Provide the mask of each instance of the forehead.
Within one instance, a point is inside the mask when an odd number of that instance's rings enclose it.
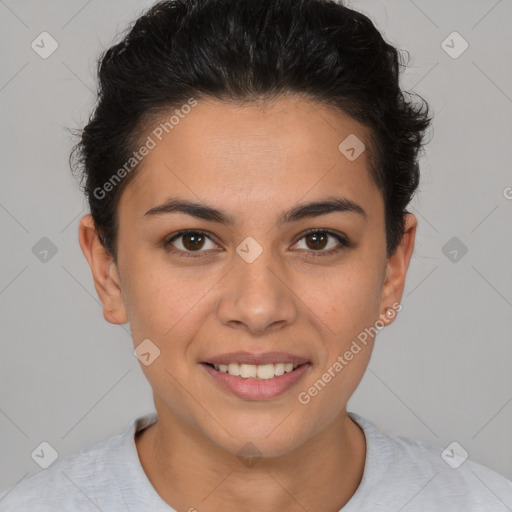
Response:
[[[271,102],[252,104],[236,104],[212,100],[200,101],[185,114],[174,117],[172,125],[168,122],[174,111],[155,120],[142,138],[142,142],[150,140],[152,148],[142,160],[136,175],[123,192],[119,206],[121,211],[127,203],[141,215],[148,209],[164,202],[169,195],[193,199],[214,199],[210,203],[248,208],[266,205],[298,202],[302,197],[312,198],[335,192],[358,202],[379,200],[380,194],[371,178],[368,149],[369,140],[367,128],[339,110],[297,97],[283,97]],[[357,151],[355,160],[352,147]]]

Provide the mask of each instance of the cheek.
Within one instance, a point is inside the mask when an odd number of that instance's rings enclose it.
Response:
[[[321,322],[325,331],[339,340],[345,340],[350,337],[358,334],[358,332],[374,322],[379,314],[381,287],[381,275],[375,270],[379,267],[375,265],[371,266],[363,264],[361,260],[352,264],[340,267],[322,278],[305,280],[302,292],[308,307]]]
[[[133,258],[129,267],[131,278],[126,289],[128,315],[135,344],[147,338],[154,339],[155,343],[163,350],[176,352],[192,338],[201,325],[201,319],[208,307],[213,307],[209,302],[208,291],[212,289],[218,280],[212,273],[201,275],[197,271],[172,266],[153,257],[153,259]]]
[[[364,272],[361,266],[358,271],[354,266],[351,272],[331,281],[324,294],[317,292],[309,296],[308,301],[314,313],[311,317],[320,319],[318,326],[322,333],[322,349],[318,350],[318,362],[310,378],[301,389],[302,394],[299,398],[299,404],[305,404],[310,412],[321,423],[328,424],[339,411],[341,406],[345,406],[360,382],[367,368],[373,347],[373,333],[372,328],[378,318],[380,302],[380,278],[377,273]]]

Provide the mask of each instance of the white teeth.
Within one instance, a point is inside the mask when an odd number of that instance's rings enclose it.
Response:
[[[274,374],[277,376],[283,375],[285,372],[285,365],[282,363],[276,363],[278,364],[274,364]]]
[[[255,368],[257,368],[256,374],[258,378],[263,379],[269,379],[273,377],[274,377],[274,365],[272,364],[267,364],[263,365],[259,365]]]
[[[223,364],[215,364],[213,365],[215,369],[223,373],[228,373],[234,376],[239,376],[242,378],[250,378],[260,380],[267,380],[284,374],[293,371],[299,365],[291,363],[281,363],[257,365],[230,363],[229,365]]]
[[[245,378],[255,378],[257,375],[257,368],[255,365],[241,364],[240,367],[240,377]]]
[[[239,376],[240,374],[240,365],[237,363],[230,363],[228,366],[228,370],[227,370],[230,375]]]

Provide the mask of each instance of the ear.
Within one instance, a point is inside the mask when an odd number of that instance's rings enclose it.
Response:
[[[122,324],[127,322],[128,320],[121,291],[120,280],[117,265],[114,261],[113,256],[105,249],[100,240],[97,233],[92,216],[89,214],[82,217],[79,227],[79,240],[82,251],[91,268],[95,287],[98,295],[103,305],[103,315],[105,320],[113,324]]]
[[[412,256],[414,247],[417,224],[417,218],[412,214],[406,214],[405,221],[404,232],[400,243],[394,252],[389,258],[386,268],[386,275],[382,293],[381,304],[381,318],[386,320],[387,325],[391,324],[397,316],[394,313],[391,318],[386,313],[389,308],[396,309],[401,300],[405,284],[405,280],[410,260]]]

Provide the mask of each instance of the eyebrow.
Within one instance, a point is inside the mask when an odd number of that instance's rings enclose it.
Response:
[[[323,200],[306,203],[301,203],[287,211],[281,213],[277,221],[278,225],[295,222],[307,218],[315,217],[335,212],[349,212],[359,214],[367,221],[367,213],[361,206],[348,198],[338,197],[334,197]],[[152,217],[163,214],[180,213],[204,220],[223,224],[229,226],[233,226],[236,222],[235,217],[219,209],[204,204],[176,198],[169,198],[166,202],[150,209],[145,213],[143,217],[147,216]]]

